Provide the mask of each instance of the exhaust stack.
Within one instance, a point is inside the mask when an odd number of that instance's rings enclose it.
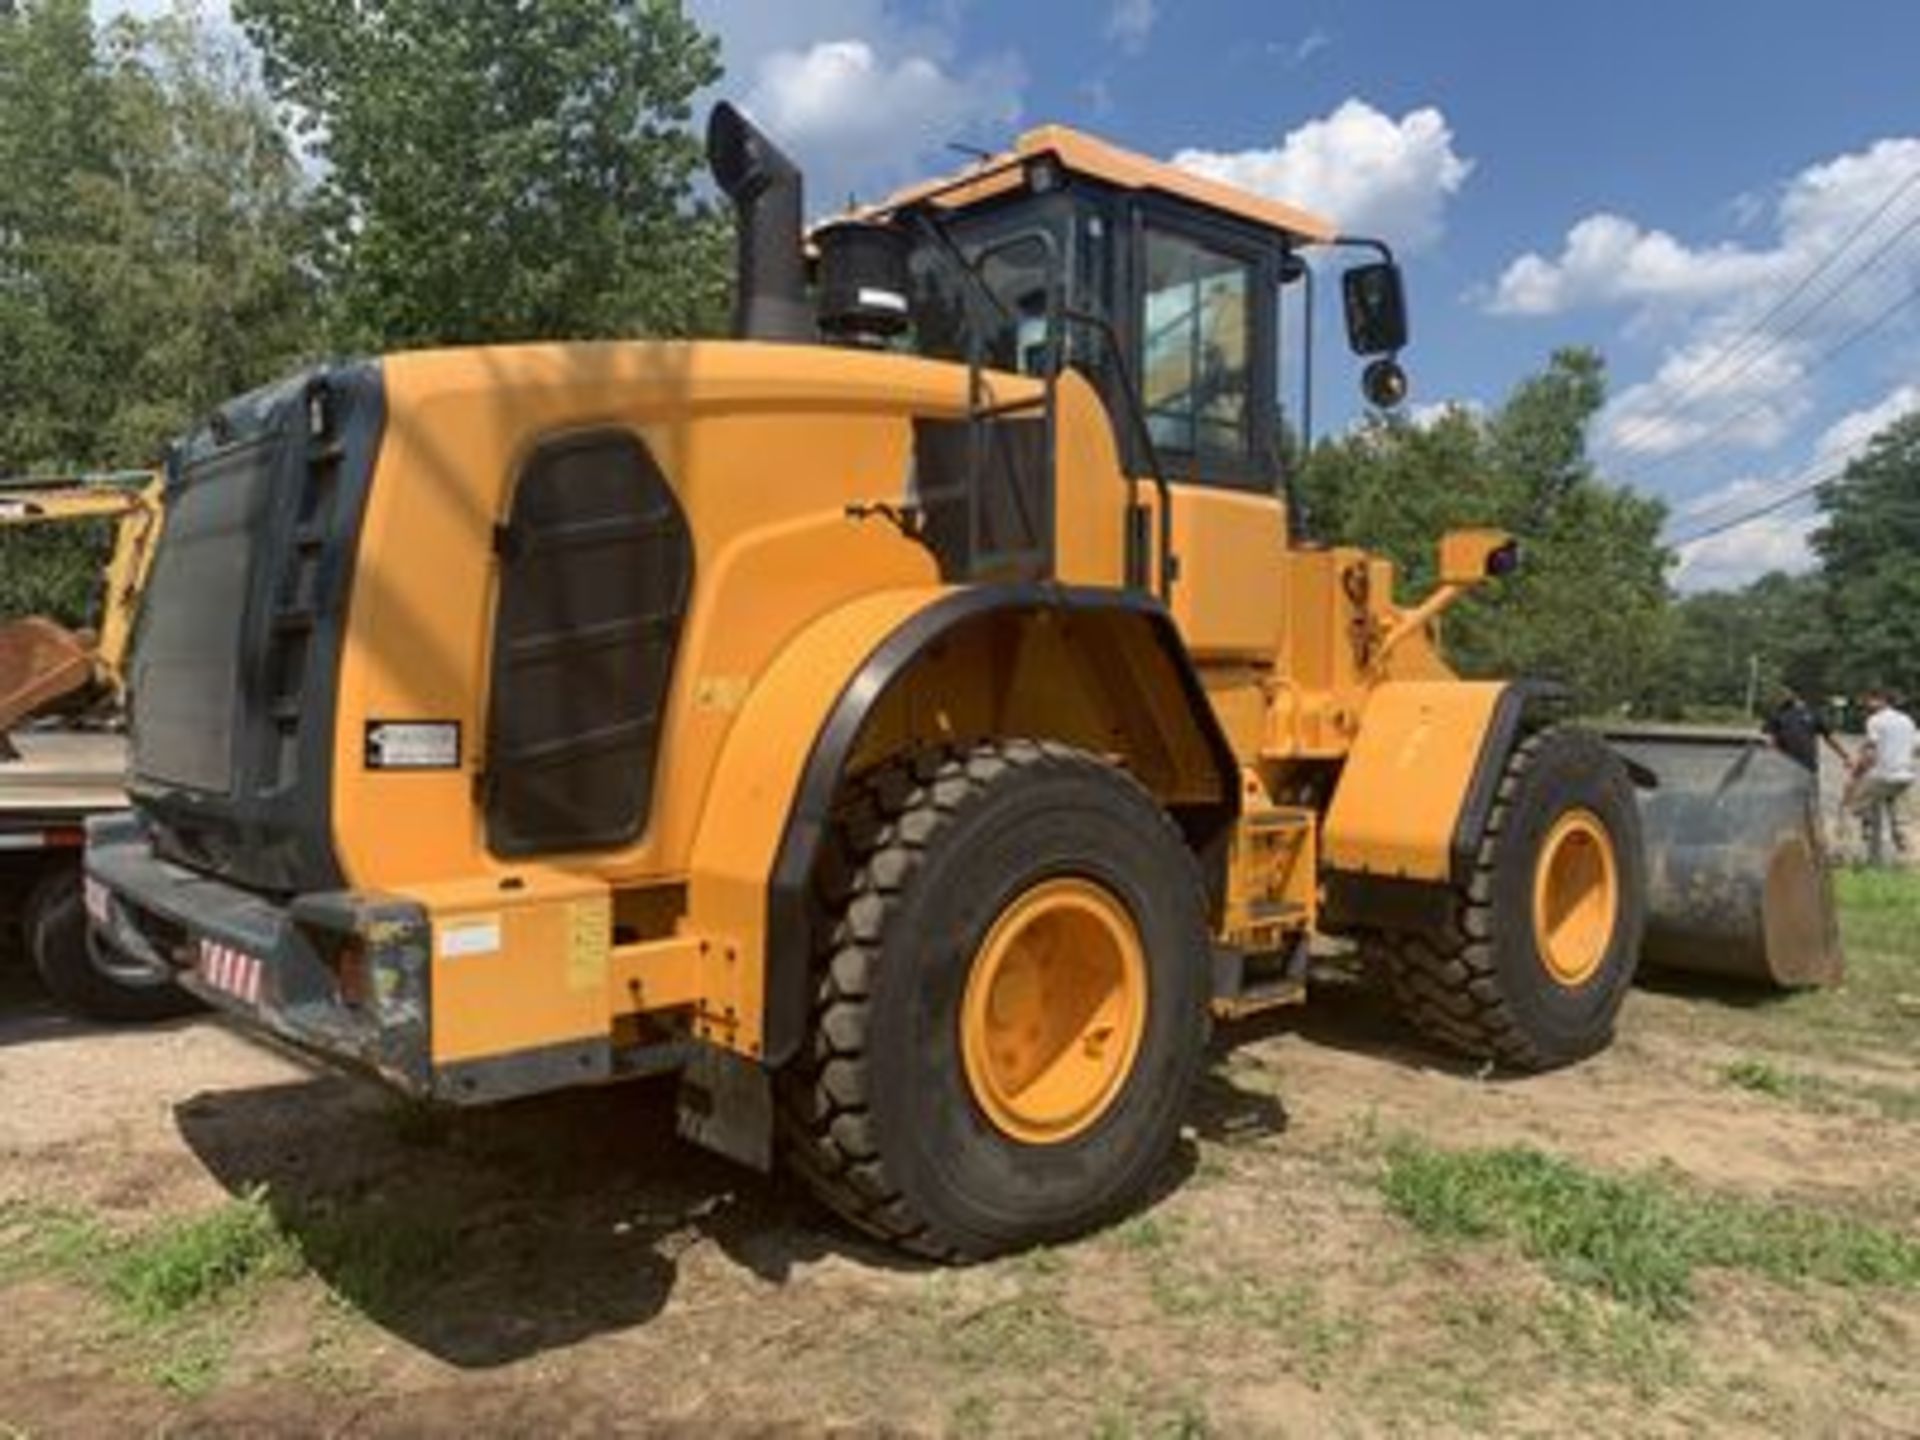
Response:
[[[737,222],[736,295],[732,333],[742,339],[810,343],[818,338],[807,294],[802,240],[803,224],[802,181],[798,168],[732,104],[721,101],[711,112],[707,133],[708,164],[714,181],[735,206]]]

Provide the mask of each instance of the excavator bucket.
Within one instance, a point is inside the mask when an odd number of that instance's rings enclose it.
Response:
[[[1638,787],[1647,861],[1648,923],[1641,961],[1649,966],[1783,988],[1831,985],[1842,979],[1843,960],[1813,776],[1752,732],[1672,726],[1611,728],[1606,737],[1633,771]]]
[[[47,711],[92,686],[95,670],[92,648],[86,640],[47,618],[30,617],[0,624],[0,746],[5,736],[19,722]]]

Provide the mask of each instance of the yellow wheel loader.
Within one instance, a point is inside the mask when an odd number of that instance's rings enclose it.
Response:
[[[1086,1230],[1135,1204],[1176,1139],[1213,1017],[1301,999],[1311,943],[1343,935],[1382,955],[1413,1019],[1445,1044],[1519,1069],[1562,1065],[1604,1046],[1637,961],[1651,892],[1642,818],[1660,766],[1567,723],[1552,686],[1457,679],[1440,653],[1436,624],[1449,601],[1516,563],[1507,536],[1463,531],[1440,541],[1440,588],[1408,605],[1382,558],[1308,543],[1289,526],[1278,397],[1304,379],[1304,350],[1281,331],[1282,295],[1311,289],[1314,255],[1359,243],[1373,256],[1341,277],[1347,328],[1376,401],[1404,395],[1401,279],[1385,244],[1344,240],[1330,223],[1055,127],[1026,134],[1010,152],[803,233],[800,177],[771,141],[723,104],[707,136],[715,181],[738,209],[737,334],[727,341],[534,345],[406,353],[316,370],[231,403],[178,445],[167,472],[167,521],[132,662],[132,816],[90,830],[89,895],[103,935],[247,1024],[436,1100],[469,1105],[648,1073],[678,1072],[685,1134],[758,1166],[783,1159],[857,1226],[928,1256],[977,1257]],[[1736,740],[1719,758],[1763,771],[1769,757]]]
[[[44,481],[0,486],[0,530],[68,524],[111,524],[114,534],[97,633],[77,633],[42,615],[0,619],[0,923],[16,926],[28,957],[48,990],[68,1009],[97,1020],[161,1019],[199,1007],[165,975],[91,944],[82,897],[81,847],[88,818],[124,808],[125,743],[116,721],[124,698],[124,662],[142,587],[161,526],[159,480],[141,471],[60,483]]]

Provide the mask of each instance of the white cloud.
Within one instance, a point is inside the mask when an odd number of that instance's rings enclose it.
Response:
[[[1596,433],[1601,446],[1621,453],[1653,457],[1671,454],[1709,439],[1728,446],[1761,450],[1781,442],[1808,413],[1813,398],[1805,384],[1805,356],[1795,347],[1767,349],[1757,344],[1744,348],[1734,363],[1728,363],[1727,341],[1713,331],[1668,352],[1650,379],[1624,389],[1602,412]]]
[[[1332,45],[1334,39],[1325,29],[1315,28],[1292,46],[1290,57],[1291,64],[1296,67],[1304,64],[1316,54]]]
[[[1483,298],[1490,313],[1542,317],[1584,308],[1625,308],[1632,329],[1683,328],[1686,337],[1669,348],[1652,377],[1620,392],[1600,419],[1600,443],[1619,454],[1651,461],[1706,445],[1753,450],[1777,445],[1809,413],[1817,397],[1812,379],[1833,348],[1920,284],[1920,247],[1906,241],[1920,218],[1920,197],[1911,187],[1920,170],[1920,137],[1888,139],[1805,168],[1774,191],[1737,196],[1730,218],[1737,229],[1771,231],[1762,239],[1691,244],[1617,214],[1592,214],[1571,227],[1557,255],[1525,254],[1511,262]]]
[[[1604,211],[1575,223],[1555,259],[1531,251],[1511,262],[1494,287],[1487,307],[1495,313],[1526,315],[1555,314],[1585,306],[1632,304],[1668,310],[1740,296],[1750,320],[1835,249],[1920,168],[1920,138],[1883,139],[1865,150],[1807,167],[1789,181],[1771,210],[1776,234],[1771,245],[1756,247],[1728,241],[1691,246],[1665,232]],[[1735,220],[1744,227],[1756,224],[1769,208],[1761,197],[1749,193],[1735,198]],[[1863,260],[1883,231],[1863,235],[1841,264]],[[1886,220],[1889,231],[1903,216],[1898,207]]]
[[[963,65],[957,61],[953,14],[915,21],[886,0],[690,0],[694,18],[722,40],[730,93],[792,154],[805,173],[810,213],[836,211],[851,193],[870,198],[943,162],[947,142],[968,139],[1001,144],[1019,117],[1027,75],[1017,56],[1000,53]]]
[[[1785,499],[1814,481],[1835,474],[1866,448],[1872,437],[1903,416],[1920,408],[1920,384],[1901,384],[1874,404],[1852,411],[1826,427],[1813,444],[1808,465],[1792,474],[1770,478],[1744,477],[1693,498],[1676,509],[1680,530],[1708,528]],[[1681,547],[1674,582],[1683,591],[1737,588],[1774,570],[1798,573],[1815,563],[1808,541],[1820,520],[1812,494],[1786,502],[1779,510]]]
[[[1469,398],[1412,404],[1404,411],[1408,422],[1416,428],[1424,430],[1430,429],[1459,411],[1472,418],[1486,415],[1486,406],[1479,400]]]
[[[1863,452],[1873,437],[1896,421],[1920,408],[1920,384],[1906,383],[1896,387],[1876,404],[1851,412],[1829,426],[1815,443],[1811,468],[1820,475],[1837,472],[1848,462]]]
[[[1488,308],[1496,315],[1552,315],[1580,305],[1659,301],[1687,304],[1720,299],[1754,284],[1771,280],[1790,260],[1780,253],[1756,253],[1728,243],[1693,251],[1660,230],[1645,230],[1625,217],[1601,212],[1583,219],[1570,230],[1560,255],[1552,261],[1530,252],[1512,262],[1499,280]]]
[[[1799,573],[1814,563],[1807,539],[1819,521],[1817,514],[1788,511],[1757,518],[1751,523],[1682,548],[1673,580],[1676,589],[1689,593],[1715,589],[1738,589],[1773,571]],[[1757,486],[1760,482],[1739,482]]]
[[[1442,233],[1446,203],[1463,187],[1475,163],[1457,154],[1444,113],[1431,106],[1410,111],[1397,121],[1358,98],[1349,98],[1332,113],[1287,133],[1276,147],[1227,152],[1190,149],[1175,154],[1173,163],[1196,173],[1329,215],[1348,233],[1375,234],[1409,251],[1430,243]]]
[[[889,62],[864,40],[821,41],[803,52],[778,51],[761,61],[745,106],[780,142],[804,158],[815,211],[837,208],[847,195],[865,185],[889,183],[913,174],[918,160],[982,124],[1010,125],[1018,116],[1017,92],[1024,77],[1015,68],[989,64],[959,77],[925,56],[911,55]]]
[[[1137,53],[1144,48],[1157,19],[1155,0],[1113,0],[1105,26],[1107,37],[1129,53]]]

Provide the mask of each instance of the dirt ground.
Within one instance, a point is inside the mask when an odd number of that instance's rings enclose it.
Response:
[[[1446,1063],[1411,1039],[1367,986],[1330,978],[1309,1006],[1226,1034],[1153,1206],[1103,1236],[969,1270],[918,1267],[849,1235],[786,1183],[752,1176],[673,1141],[670,1090],[652,1083],[556,1098],[448,1122],[397,1106],[367,1084],[312,1070],[203,1020],[143,1031],[94,1031],[61,1019],[15,980],[0,1015],[0,1434],[369,1435],[680,1433],[1129,1434],[1638,1433],[1920,1434],[1920,1289],[1701,1269],[1686,1314],[1651,1318],[1498,1238],[1451,1240],[1421,1233],[1383,1198],[1382,1156],[1407,1139],[1444,1150],[1525,1144],[1607,1176],[1656,1171],[1681,1188],[1803,1206],[1920,1242],[1920,1000],[1920,938],[1880,924],[1863,992],[1775,1003],[1688,987],[1636,991],[1610,1053],[1549,1077],[1497,1081]],[[295,1255],[162,1320],[140,1312],[89,1261],[191,1218],[251,1204]]]

